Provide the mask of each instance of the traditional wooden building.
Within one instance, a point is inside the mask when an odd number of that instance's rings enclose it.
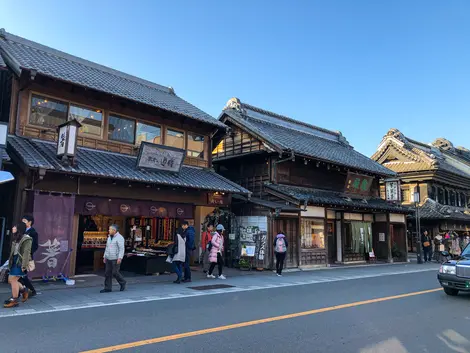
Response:
[[[219,119],[230,127],[230,131],[215,147],[212,154],[214,164],[219,173],[253,192],[250,200],[240,196],[232,203],[233,211],[238,215],[241,232],[240,243],[254,243],[259,250],[257,255],[266,268],[273,265],[273,239],[278,232],[283,231],[287,236],[289,243],[287,265],[291,267],[360,262],[365,262],[374,251],[377,260],[392,261],[394,254],[402,260],[406,260],[406,236],[405,213],[409,212],[408,208],[387,202],[379,197],[379,180],[394,177],[394,172],[354,150],[342,134],[305,123],[240,102],[236,97],[228,101]],[[391,254],[394,246],[402,251]]]
[[[100,264],[108,224],[118,223],[130,249],[140,249],[144,259],[171,240],[181,220],[194,222],[197,234],[206,215],[217,206],[230,206],[232,194],[249,196],[249,191],[216,173],[212,168],[212,136],[227,129],[224,124],[176,95],[174,90],[62,52],[0,30],[0,64],[8,70],[0,70],[2,102],[1,119],[9,122],[8,153],[12,161],[10,168],[16,177],[16,184],[10,195],[9,224],[18,221],[24,212],[33,213],[40,238],[40,247],[35,276],[63,271],[72,275],[81,265],[96,270]]]
[[[440,232],[453,231],[461,233],[470,231],[470,215],[468,209],[470,190],[470,151],[462,147],[454,147],[452,143],[446,139],[440,138],[429,144],[416,141],[405,136],[398,129],[391,129],[384,137],[372,159],[397,173],[401,181],[401,198],[403,205],[415,207],[414,193],[419,191],[419,217],[422,230],[427,229],[434,236]],[[408,226],[410,233],[416,231],[416,223],[415,214],[409,216]],[[382,186],[382,193],[385,193],[384,186]]]

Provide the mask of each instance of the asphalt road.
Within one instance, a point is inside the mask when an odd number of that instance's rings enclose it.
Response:
[[[52,353],[83,352],[138,341],[163,337],[162,342],[117,350],[124,353],[149,352],[291,352],[360,353],[383,352],[399,353],[430,352],[442,353],[449,352],[470,353],[470,317],[469,304],[470,296],[448,297],[441,291],[437,291],[381,301],[370,301],[376,299],[439,288],[434,271],[418,273],[290,287],[275,288],[263,290],[113,306],[26,316],[0,318],[0,353]],[[228,325],[304,312],[322,308],[307,315],[263,323],[255,322],[239,328],[225,327]],[[178,338],[174,335],[197,331],[194,336]],[[223,328],[223,332],[209,332],[213,328]],[[351,304],[345,307],[331,308],[337,305]],[[110,350],[97,350],[96,353],[104,353]]]

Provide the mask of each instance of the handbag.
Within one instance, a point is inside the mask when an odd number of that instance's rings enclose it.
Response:
[[[429,247],[430,246],[430,242],[429,241],[425,241],[423,244],[424,247]]]
[[[30,260],[27,266],[27,271],[30,272],[34,271],[35,269],[35,264],[34,260]]]

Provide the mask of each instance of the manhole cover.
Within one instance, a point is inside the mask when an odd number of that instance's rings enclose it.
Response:
[[[202,291],[207,290],[220,289],[231,288],[235,286],[222,284],[218,284],[216,285],[199,286],[195,287],[187,287],[194,290],[198,290]]]

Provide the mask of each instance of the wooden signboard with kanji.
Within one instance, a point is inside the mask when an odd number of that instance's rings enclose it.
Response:
[[[373,181],[373,177],[371,176],[348,172],[345,188],[345,193],[348,194],[353,195],[370,196],[370,189]]]

